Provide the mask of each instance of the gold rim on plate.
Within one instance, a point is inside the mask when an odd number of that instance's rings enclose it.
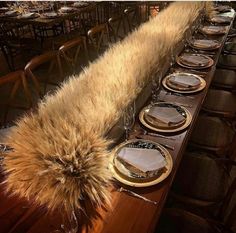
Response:
[[[126,185],[128,185],[134,187],[146,187],[155,185],[161,182],[169,176],[173,167],[173,161],[171,156],[168,150],[159,144],[159,143],[148,140],[140,139],[133,139],[122,143],[115,148],[110,159],[109,166],[109,168],[114,178],[120,182]],[[141,181],[131,180],[127,178],[118,171],[115,167],[114,160],[114,156],[116,156],[117,152],[126,145],[135,142],[139,142],[137,141],[148,142],[146,143],[151,143],[158,147],[158,148],[164,156],[166,160],[167,163],[165,167],[165,172],[163,172],[157,177],[155,177],[151,180],[147,181],[143,180],[143,183],[141,179]]]
[[[164,129],[162,128],[158,128],[155,126],[153,126],[146,121],[144,116],[146,111],[150,109],[152,106],[153,105],[149,105],[145,107],[140,111],[139,115],[139,119],[142,124],[146,127],[154,131],[159,132],[169,133],[178,132],[183,130],[187,128],[190,124],[192,120],[192,116],[190,112],[184,107],[176,104],[175,103],[167,102],[157,102],[159,103],[155,103],[155,105],[161,104],[165,104],[169,105],[169,104],[176,107],[181,108],[186,115],[186,121],[177,128],[173,128],[169,129],[168,128]]]
[[[162,81],[163,86],[168,90],[179,93],[187,93],[185,94],[195,93],[200,91],[204,89],[206,85],[206,81],[202,78],[199,76],[195,74],[181,72],[179,73],[173,73],[165,77]],[[172,88],[173,87],[168,86],[167,82],[167,78],[168,79],[172,76],[177,75],[175,74],[179,74],[193,76],[199,79],[201,83],[196,89],[186,90],[180,90]]]
[[[209,19],[209,21],[213,23],[224,24],[229,24],[230,23],[232,19],[230,17],[224,16],[215,16]]]
[[[200,31],[205,34],[210,35],[224,35],[226,33],[227,29],[227,27],[225,26],[214,26],[219,28],[219,30],[217,31],[212,31],[208,29],[206,29],[210,26],[206,26],[202,28],[201,27]],[[220,29],[221,27],[221,31]]]
[[[214,60],[208,56],[203,54],[188,54],[191,55],[196,56],[200,56],[208,59],[208,64],[207,64],[203,66],[193,66],[185,64],[184,65],[181,61],[181,54],[179,57],[178,56],[176,60],[177,64],[185,68],[199,69],[203,69],[211,67],[214,63]]]
[[[219,48],[220,48],[221,44],[221,43],[216,40],[209,40],[212,41],[216,42],[215,45],[216,46],[212,46],[208,47],[210,46],[206,47],[202,46],[203,47],[199,46],[194,45],[194,43],[189,43],[189,46],[195,49],[205,50],[208,51],[215,50]]]

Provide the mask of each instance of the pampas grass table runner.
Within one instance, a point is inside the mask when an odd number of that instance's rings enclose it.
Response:
[[[6,178],[5,182],[8,192],[34,201],[40,205],[46,205],[49,211],[60,208],[63,212],[69,212],[82,208],[84,200],[88,201],[96,208],[110,202],[111,198],[110,185],[111,175],[108,169],[108,164],[110,153],[108,148],[112,141],[107,139],[106,135],[121,117],[124,109],[130,102],[135,100],[144,87],[150,82],[150,76],[161,70],[163,65],[169,57],[170,53],[183,38],[186,30],[191,26],[205,6],[205,2],[176,2],[142,25],[122,41],[111,46],[106,53],[88,67],[78,76],[71,77],[55,94],[48,96],[39,104],[37,112],[27,115],[20,119],[8,139],[8,143],[15,149],[5,157],[4,164]]]

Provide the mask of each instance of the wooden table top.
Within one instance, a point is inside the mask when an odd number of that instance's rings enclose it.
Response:
[[[88,11],[92,6],[97,5],[97,3],[92,3],[88,5],[87,6],[75,8],[75,11],[66,13],[59,13],[58,17],[52,18],[46,18],[41,14],[40,13],[40,17],[34,18],[22,18],[20,15],[15,17],[0,17],[0,23],[3,22],[15,23],[26,24],[30,24],[40,26],[50,26],[55,24],[60,23],[68,19],[71,19],[78,16],[84,12]]]
[[[229,29],[232,25],[232,22],[226,34],[216,38],[221,39],[222,44],[213,57],[214,64],[211,68],[203,70],[208,73],[203,77],[207,84],[206,88],[202,91],[195,94],[191,94],[194,98],[170,95],[166,95],[164,87],[161,92],[161,98],[165,98],[165,101],[173,101],[190,105],[193,107],[186,107],[191,113],[193,118],[191,124],[188,129],[182,132],[169,135],[176,140],[165,139],[149,136],[144,137],[155,142],[161,142],[173,146],[175,150],[169,150],[174,162],[173,169],[169,177],[162,182],[152,187],[140,188],[125,187],[145,197],[158,202],[158,205],[155,205],[129,195],[123,192],[121,193],[116,190],[122,185],[115,181],[116,188],[111,189],[112,195],[112,207],[105,209],[97,209],[97,212],[88,211],[88,216],[79,218],[79,232],[98,233],[149,233],[153,232],[157,223],[164,205],[167,196],[189,139],[203,102],[206,96],[207,92],[215,71],[217,62],[226,39]],[[25,232],[30,233],[48,233],[60,229],[61,217],[59,211],[50,215],[46,215],[46,209],[35,207],[29,202],[12,197],[4,193],[3,187],[1,187],[0,196],[0,233],[4,233],[8,232],[15,233],[21,233]],[[135,127],[139,127],[138,120]],[[189,69],[182,69],[187,72]]]

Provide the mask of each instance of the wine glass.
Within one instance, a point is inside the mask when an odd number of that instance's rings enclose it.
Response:
[[[162,73],[160,70],[159,72],[158,72],[154,75],[152,75],[152,99],[151,104],[154,104],[159,101],[159,96],[161,87]],[[157,77],[159,78],[156,78]]]
[[[129,105],[127,107],[124,112],[123,119],[123,123],[125,131],[125,140],[127,141],[129,138],[129,132],[132,128],[135,122],[135,101],[133,102]]]

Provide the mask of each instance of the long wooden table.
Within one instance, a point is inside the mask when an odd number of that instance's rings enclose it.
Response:
[[[52,18],[47,18],[42,15],[44,14],[40,14],[40,16],[35,18],[23,18],[19,15],[20,16],[10,17],[0,17],[0,23],[3,22],[15,23],[22,24],[30,24],[36,26],[49,26],[57,24],[69,19],[72,19],[79,16],[83,13],[89,11],[92,7],[97,6],[97,3],[92,3],[87,6],[77,8],[73,8],[76,9],[72,12],[64,13],[58,13],[58,17]]]
[[[220,55],[228,33],[233,21],[232,21],[226,34],[216,38],[221,39],[222,43],[221,47],[217,50],[213,57],[214,61],[214,66],[204,71],[208,72],[203,76],[208,86],[202,91],[192,95],[194,98],[170,95],[165,95],[166,92],[164,88],[161,91],[161,97],[166,101],[171,101],[191,105],[188,109],[192,115],[192,121],[187,130],[179,133],[168,135],[176,140],[162,139],[157,137],[145,136],[144,137],[155,142],[160,142],[173,146],[175,150],[169,150],[173,159],[174,165],[171,173],[168,178],[155,186],[143,188],[137,188],[125,187],[131,190],[150,199],[158,202],[158,205],[154,205],[129,195],[126,193],[121,193],[117,191],[119,186],[125,186],[114,181],[115,187],[111,190],[112,196],[112,207],[105,209],[101,208],[96,211],[88,211],[88,216],[81,216],[78,218],[79,226],[78,232],[99,233],[150,233],[154,231],[159,218],[172,183],[178,168],[193,128],[213,77],[218,59]],[[8,232],[15,233],[21,233],[26,232],[31,233],[64,232],[55,230],[60,229],[62,219],[59,211],[50,215],[46,215],[46,210],[43,208],[36,207],[31,203],[6,194],[1,188],[0,209],[0,233],[4,233]],[[137,119],[136,128],[141,127]],[[189,69],[183,69],[187,72]],[[88,210],[91,209],[88,205]]]

